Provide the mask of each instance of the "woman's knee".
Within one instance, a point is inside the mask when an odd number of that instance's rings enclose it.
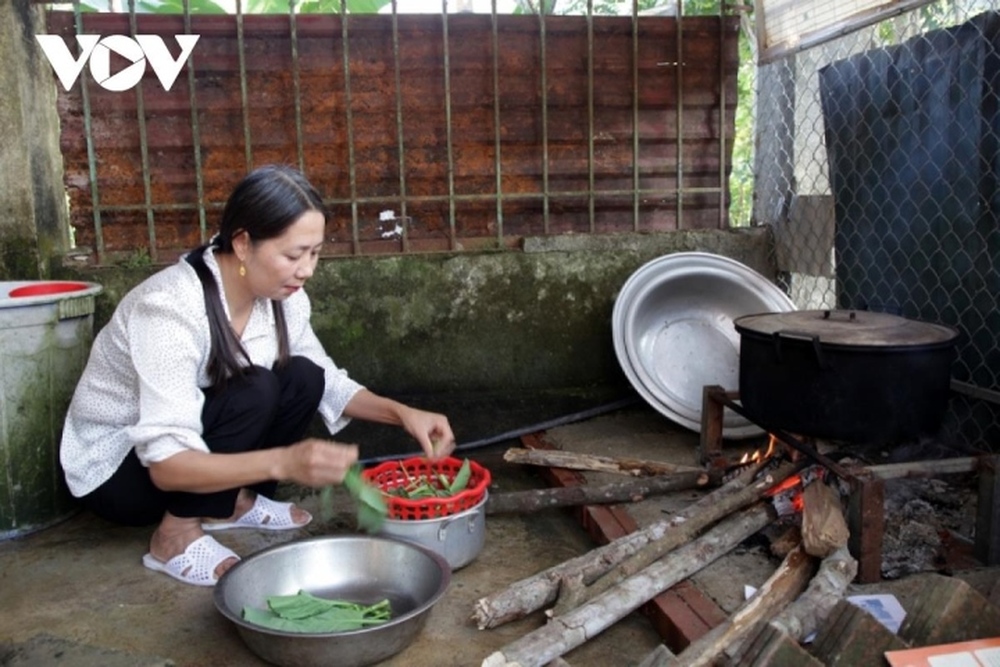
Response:
[[[224,438],[237,435],[242,439],[253,440],[255,435],[265,431],[274,416],[281,393],[280,383],[273,371],[260,367],[255,367],[255,372],[248,374],[242,378],[229,382],[224,388],[206,391],[206,401],[203,411],[202,419],[204,430],[203,436],[208,440],[220,437]]]
[[[323,368],[307,358],[293,355],[281,369],[276,371],[280,379],[280,384],[304,400],[313,401],[318,405],[325,388],[325,373]]]
[[[280,381],[276,374],[272,371],[259,366],[254,366],[254,372],[247,375],[235,392],[239,394],[246,405],[263,407],[273,405],[278,399],[281,392]]]

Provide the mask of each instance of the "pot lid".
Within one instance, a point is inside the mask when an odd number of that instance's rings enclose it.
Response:
[[[816,337],[823,343],[857,346],[890,346],[931,345],[949,343],[958,337],[958,331],[948,326],[908,319],[890,314],[867,311],[839,310],[813,310],[758,314],[743,316],[733,321],[739,333],[752,332],[768,335],[779,333],[784,335]]]

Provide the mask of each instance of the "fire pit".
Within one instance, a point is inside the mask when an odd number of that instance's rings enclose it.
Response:
[[[844,465],[821,453],[810,439],[805,439],[778,428],[770,428],[772,437],[824,467],[849,486],[848,519],[851,552],[858,560],[858,581],[864,584],[882,579],[882,546],[885,524],[884,506],[886,481],[894,478],[977,472],[980,480],[974,552],[977,559],[990,566],[1000,561],[1000,530],[998,526],[997,507],[1000,503],[998,489],[998,457],[961,457],[881,465]],[[705,388],[703,410],[705,425],[701,433],[699,454],[702,462],[715,467],[727,467],[730,463],[722,453],[722,436],[721,415],[724,407],[748,415],[739,399],[740,393],[710,386]]]

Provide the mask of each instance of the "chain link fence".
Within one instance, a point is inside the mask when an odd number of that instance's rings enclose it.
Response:
[[[758,67],[757,82],[754,224],[772,226],[776,243],[776,260],[790,295],[800,309],[847,309],[879,311],[954,326],[962,332],[953,369],[952,398],[941,439],[975,450],[1000,451],[1000,266],[1000,0],[965,0],[933,3]]]

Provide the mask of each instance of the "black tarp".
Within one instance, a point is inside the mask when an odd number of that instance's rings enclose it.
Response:
[[[838,307],[875,310],[956,326],[963,332],[954,378],[985,388],[1000,387],[1000,267],[1000,110],[997,105],[1000,94],[1000,12],[986,12],[957,27],[932,31],[894,47],[871,51],[832,63],[820,71],[820,88],[836,220],[835,245]]]

